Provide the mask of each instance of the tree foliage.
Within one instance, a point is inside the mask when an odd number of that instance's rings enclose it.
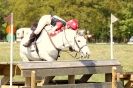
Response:
[[[110,15],[111,13],[115,15],[118,19],[119,17],[119,21],[115,23],[114,28],[114,41],[117,42],[127,42],[130,37],[133,36],[133,0],[0,0],[0,24],[3,24],[3,18],[4,16],[10,14],[12,11],[14,14],[14,22],[17,27],[30,27],[31,23],[35,21],[38,21],[42,15],[48,14],[57,15],[65,19],[65,20],[69,20],[73,18],[79,19],[78,20],[80,29],[82,29],[89,30],[91,34],[95,35],[94,36],[94,40],[97,42],[109,42],[110,38],[109,39],[110,33],[109,34],[110,28],[109,29],[110,24]]]

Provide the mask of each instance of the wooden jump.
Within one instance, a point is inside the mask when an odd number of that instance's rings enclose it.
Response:
[[[9,82],[10,78],[10,63],[8,62],[0,62],[0,75],[3,76],[0,80],[0,84],[1,83],[0,85],[3,85],[7,84]],[[13,65],[13,69],[12,73],[13,71],[13,76],[16,75],[20,75],[20,71],[21,73],[20,69],[17,68],[17,63],[19,62],[14,62]]]
[[[21,71],[21,76],[25,77],[25,86],[21,87],[24,88],[111,88],[112,82],[112,67],[114,66],[118,69],[115,71],[120,73],[122,71],[121,64],[116,60],[106,60],[100,61],[102,60],[97,61],[93,60],[81,60],[79,61],[64,61],[46,62],[47,61],[41,62],[37,61],[33,62],[26,62],[18,63],[18,66]],[[68,76],[68,78],[67,83],[60,84],[57,82],[56,84],[48,82],[48,83],[42,86],[38,86],[36,85],[37,83],[36,78],[39,77],[47,77],[49,76],[51,77],[56,76]],[[88,81],[91,77],[94,74],[105,74],[105,82],[97,82],[89,83]],[[121,83],[117,82],[117,87],[119,88],[123,88],[123,85]],[[77,80],[79,81],[75,80],[75,75],[82,75],[82,77]]]
[[[117,73],[117,76],[118,80],[122,81],[124,83],[122,83],[124,87],[125,88],[133,88],[133,72],[124,72],[122,73]],[[126,82],[125,83],[125,81],[126,81]]]

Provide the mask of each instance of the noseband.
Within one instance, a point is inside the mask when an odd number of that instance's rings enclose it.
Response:
[[[76,37],[74,37],[74,40],[76,44],[79,49],[79,53],[82,49],[83,48],[88,45],[86,44],[81,47],[79,45],[76,40]]]

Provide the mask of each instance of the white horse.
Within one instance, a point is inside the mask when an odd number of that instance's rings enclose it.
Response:
[[[67,47],[72,47],[72,49],[78,52],[80,52],[81,56],[86,57],[88,57],[90,55],[90,51],[87,45],[86,38],[85,40],[84,36],[78,35],[78,33],[74,30],[70,29],[66,29],[60,32],[56,35],[55,36],[51,36],[47,31],[48,30],[43,29],[41,35],[40,33],[40,37],[37,39],[36,44],[33,44],[29,47],[24,47],[23,44],[28,41],[29,36],[23,38],[20,44],[20,55],[23,61],[43,61],[41,60],[46,61],[53,61],[57,60],[60,50],[62,50]]]

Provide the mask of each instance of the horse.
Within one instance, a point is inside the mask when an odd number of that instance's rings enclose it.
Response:
[[[79,52],[82,57],[89,57],[90,53],[90,51],[87,45],[87,42],[84,36],[79,35],[78,32],[69,28],[67,29],[65,29],[61,31],[55,35],[50,34],[47,30],[44,29],[46,28],[44,28],[41,33],[39,37],[34,44],[33,44],[29,47],[24,47],[23,44],[28,41],[29,35],[25,36],[20,43],[20,55],[22,59],[22,61],[56,61],[58,59],[59,53],[59,52],[65,48],[70,47],[74,50],[74,51]]]
[[[42,30],[42,31],[40,35],[34,44],[33,44],[29,47],[24,47],[23,44],[28,41],[27,40],[29,37],[29,35],[25,36],[20,43],[20,55],[23,61],[56,61],[58,59],[59,53],[59,52],[65,48],[70,47],[71,47],[71,49],[77,52],[80,52],[81,56],[84,57],[88,57],[90,55],[90,51],[87,45],[87,43],[85,37],[78,34],[78,32],[69,28],[70,29],[65,29],[61,31],[60,31],[56,34],[50,33],[45,29],[48,28],[50,27],[44,27],[46,28]],[[45,81],[43,80],[42,79],[41,85],[45,84],[46,82],[46,84],[54,78],[54,76],[51,77],[47,76],[49,77],[45,77]]]

